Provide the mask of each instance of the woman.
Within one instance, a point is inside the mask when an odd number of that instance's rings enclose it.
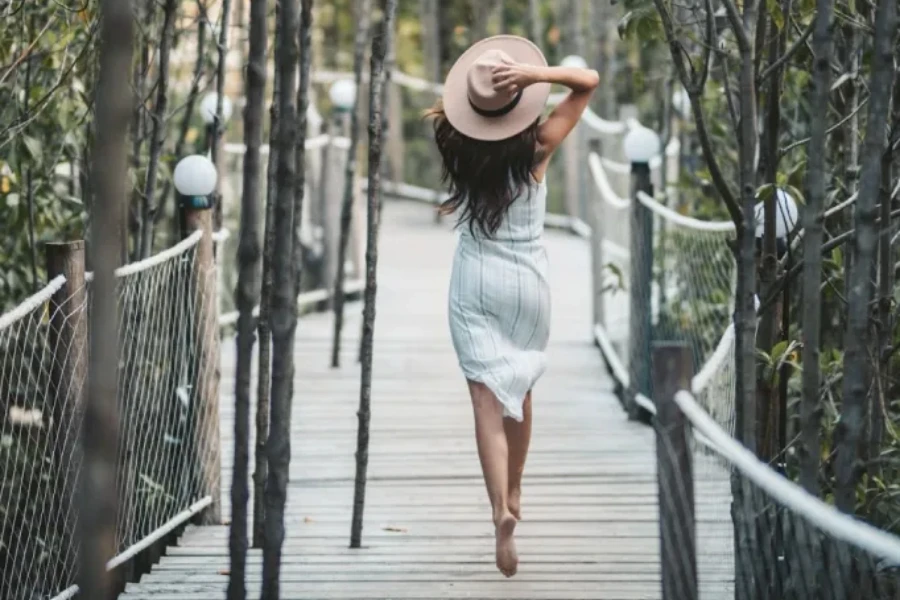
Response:
[[[507,578],[516,574],[518,562],[513,534],[521,512],[521,482],[531,434],[531,389],[545,369],[550,313],[547,256],[541,240],[547,192],[544,178],[551,156],[578,122],[600,80],[595,70],[548,66],[539,49],[527,39],[504,35],[486,39],[467,49],[448,74],[441,103],[430,112],[443,162],[445,184],[449,183],[450,197],[441,207],[442,214],[459,213],[460,236],[454,262],[449,295],[449,318],[454,347],[469,387],[475,415],[478,452],[493,511],[497,567]],[[540,120],[553,83],[569,87],[571,91],[544,121]]]

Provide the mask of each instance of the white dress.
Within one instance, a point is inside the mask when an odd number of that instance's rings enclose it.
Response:
[[[542,240],[547,192],[545,181],[527,186],[513,203],[498,230],[492,237],[485,236],[476,224],[473,233],[467,223],[461,226],[449,291],[449,322],[453,343],[462,371],[467,379],[485,384],[504,406],[504,415],[522,421],[524,397],[545,370],[551,308],[547,255]]]

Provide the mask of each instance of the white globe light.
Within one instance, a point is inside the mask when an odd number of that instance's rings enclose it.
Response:
[[[786,192],[780,188],[776,190],[776,238],[786,238],[789,233],[794,230],[798,222],[798,208],[794,199]],[[761,239],[764,235],[765,225],[765,217],[764,202],[760,202],[755,205],[754,213],[756,225],[756,237]]]
[[[200,155],[191,155],[182,159],[176,166],[173,174],[174,186],[179,193],[185,196],[207,196],[214,191],[217,180],[217,171],[214,165],[207,157]]]
[[[355,104],[357,91],[355,81],[348,79],[341,79],[334,82],[329,89],[329,98],[336,109],[344,111],[348,111],[352,110]]]
[[[641,126],[637,126],[630,129],[623,140],[623,149],[627,159],[632,163],[642,164],[643,163],[649,163],[650,159],[658,155],[661,149],[661,142],[659,136],[653,131],[648,128]]]
[[[585,59],[580,56],[576,55],[571,55],[564,57],[560,64],[561,66],[569,68],[577,68],[586,69],[588,68],[588,64]]]
[[[689,96],[687,92],[684,88],[679,86],[673,93],[672,100],[673,109],[678,113],[680,117],[686,119],[690,117],[692,109]]]
[[[217,110],[218,95],[213,92],[206,95],[201,102],[200,108],[201,116],[206,124],[210,124],[215,121]],[[223,97],[222,106],[222,119],[227,122],[230,118],[232,113],[232,104],[228,97]]]

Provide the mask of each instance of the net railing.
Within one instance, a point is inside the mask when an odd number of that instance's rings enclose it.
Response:
[[[731,221],[705,221],[682,214],[666,203],[672,196],[653,197],[642,191],[622,195],[611,174],[625,175],[630,168],[592,154],[589,158],[589,166],[598,200],[597,209],[603,223],[604,255],[607,277],[603,287],[604,309],[595,328],[595,338],[623,394],[643,409],[652,412],[652,394],[648,358],[652,343],[658,341],[686,341],[690,346],[695,364],[704,364],[718,352],[724,352],[734,305],[735,263],[731,246],[736,234]],[[650,181],[659,181],[662,161],[651,161]],[[673,143],[666,151],[666,155],[678,153],[678,145]]]
[[[117,469],[118,515],[116,531],[117,555],[107,564],[110,569],[122,564],[215,501],[218,488],[218,469],[203,468],[218,451],[218,417],[209,396],[216,375],[209,359],[219,335],[214,310],[215,268],[202,266],[197,253],[203,233],[197,232],[175,247],[149,259],[120,268],[115,275],[118,310],[120,444]],[[0,318],[0,401],[3,409],[0,440],[0,599],[17,600],[73,596],[77,592],[76,493],[80,469],[80,435],[88,360],[87,325],[90,318],[91,273],[85,273],[83,286],[76,290],[60,275],[39,293]]]
[[[712,379],[709,387],[696,391],[680,391],[667,401],[676,406],[677,418],[655,423],[658,429],[668,432],[656,438],[663,446],[659,461],[662,507],[672,521],[693,524],[693,530],[662,525],[662,546],[678,550],[662,557],[670,564],[662,584],[676,591],[670,598],[781,600],[893,600],[900,596],[900,539],[845,514],[810,494],[758,459],[744,447],[706,410],[704,396],[716,394]],[[681,427],[692,466],[684,469],[672,431]]]

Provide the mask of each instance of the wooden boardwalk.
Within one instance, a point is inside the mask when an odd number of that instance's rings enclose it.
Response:
[[[328,369],[331,315],[314,315],[301,320],[298,330],[291,477],[282,589],[284,599],[420,599],[636,600],[660,598],[654,440],[651,428],[627,421],[606,377],[600,354],[591,343],[589,254],[586,242],[564,233],[547,232],[552,274],[553,318],[548,371],[535,390],[533,443],[523,486],[523,518],[516,532],[521,561],[517,577],[507,581],[495,570],[490,510],[476,455],[472,411],[450,342],[446,314],[446,295],[455,238],[447,226],[434,226],[430,209],[410,204],[387,204],[382,229],[369,474],[363,550],[348,550],[359,388],[356,358],[360,305],[352,305],[342,370]],[[179,543],[139,584],[129,584],[124,600],[208,600],[224,598],[228,569],[227,527],[188,528]],[[222,401],[225,496],[230,486],[234,343],[223,343]],[[250,551],[249,597],[259,597],[261,552]],[[722,488],[698,491],[698,502],[728,504]],[[701,577],[720,580],[714,569]]]

